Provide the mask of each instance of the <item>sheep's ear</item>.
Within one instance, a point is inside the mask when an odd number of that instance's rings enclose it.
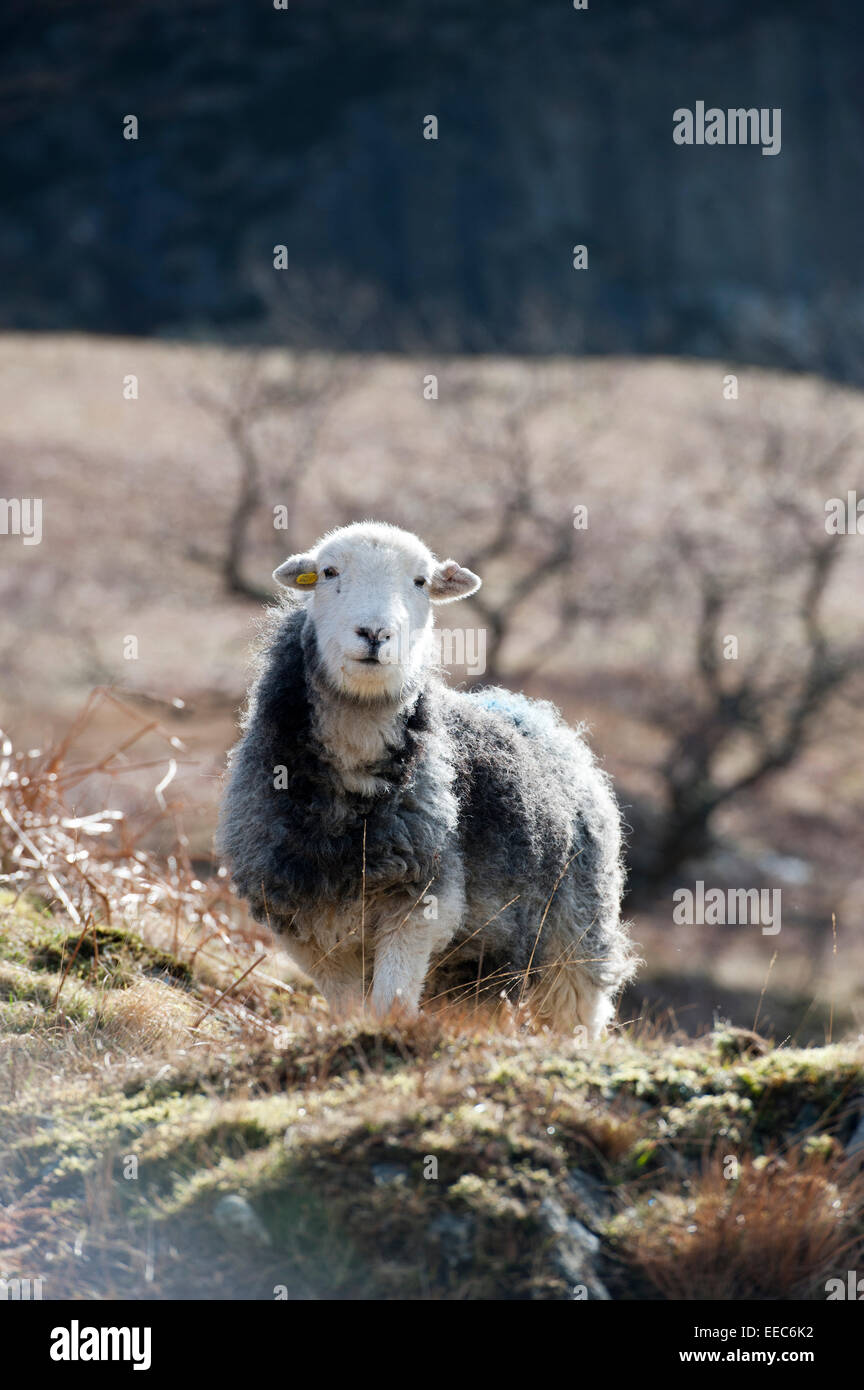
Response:
[[[318,576],[317,560],[314,553],[292,555],[282,563],[273,573],[273,578],[284,587],[308,592],[316,583]]]
[[[463,598],[478,590],[482,582],[478,576],[452,559],[437,564],[430,580],[430,595],[433,602],[444,603]]]

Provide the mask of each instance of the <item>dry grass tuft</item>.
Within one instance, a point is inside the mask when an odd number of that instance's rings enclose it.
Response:
[[[724,1178],[724,1162],[719,1158],[689,1182],[687,1197],[663,1194],[639,1216],[623,1239],[621,1253],[629,1265],[662,1298],[676,1300],[791,1300],[824,1297],[825,1280],[855,1267],[864,1247],[859,1224],[864,1205],[864,1177],[845,1175],[800,1148],[781,1158],[743,1159],[736,1178]]]
[[[106,1041],[115,1041],[125,1048],[151,1050],[179,1045],[188,1040],[189,1032],[198,1011],[196,1003],[175,988],[155,980],[143,980],[127,990],[105,992],[99,1011],[99,1025]]]

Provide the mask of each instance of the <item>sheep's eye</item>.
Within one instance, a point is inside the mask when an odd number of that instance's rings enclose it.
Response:
[[[417,577],[414,582],[418,588],[422,588],[427,582],[425,577]]]
[[[324,569],[322,574],[326,578],[333,578],[338,577],[339,571],[335,568],[331,566]]]

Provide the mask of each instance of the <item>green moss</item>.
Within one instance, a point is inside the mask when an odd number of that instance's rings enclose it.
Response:
[[[191,968],[168,953],[145,944],[137,935],[124,929],[95,924],[79,942],[80,933],[71,932],[59,937],[53,935],[34,942],[30,954],[29,962],[33,968],[61,972],[68,967],[70,973],[92,980],[104,988],[127,988],[145,976],[167,979],[187,986],[192,980]]]
[[[60,977],[42,974],[25,966],[9,962],[0,962],[0,1017],[9,1032],[29,1031],[31,1027],[43,1030],[54,1028],[65,1021],[82,1023],[91,1020],[95,1014],[94,1000],[89,993],[77,987],[74,982],[60,992]]]

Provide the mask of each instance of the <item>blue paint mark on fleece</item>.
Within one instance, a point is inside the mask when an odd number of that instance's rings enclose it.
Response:
[[[551,702],[533,700],[521,694],[498,687],[490,687],[471,693],[470,697],[487,709],[503,714],[522,732],[530,736],[543,736],[560,726],[560,716]]]

